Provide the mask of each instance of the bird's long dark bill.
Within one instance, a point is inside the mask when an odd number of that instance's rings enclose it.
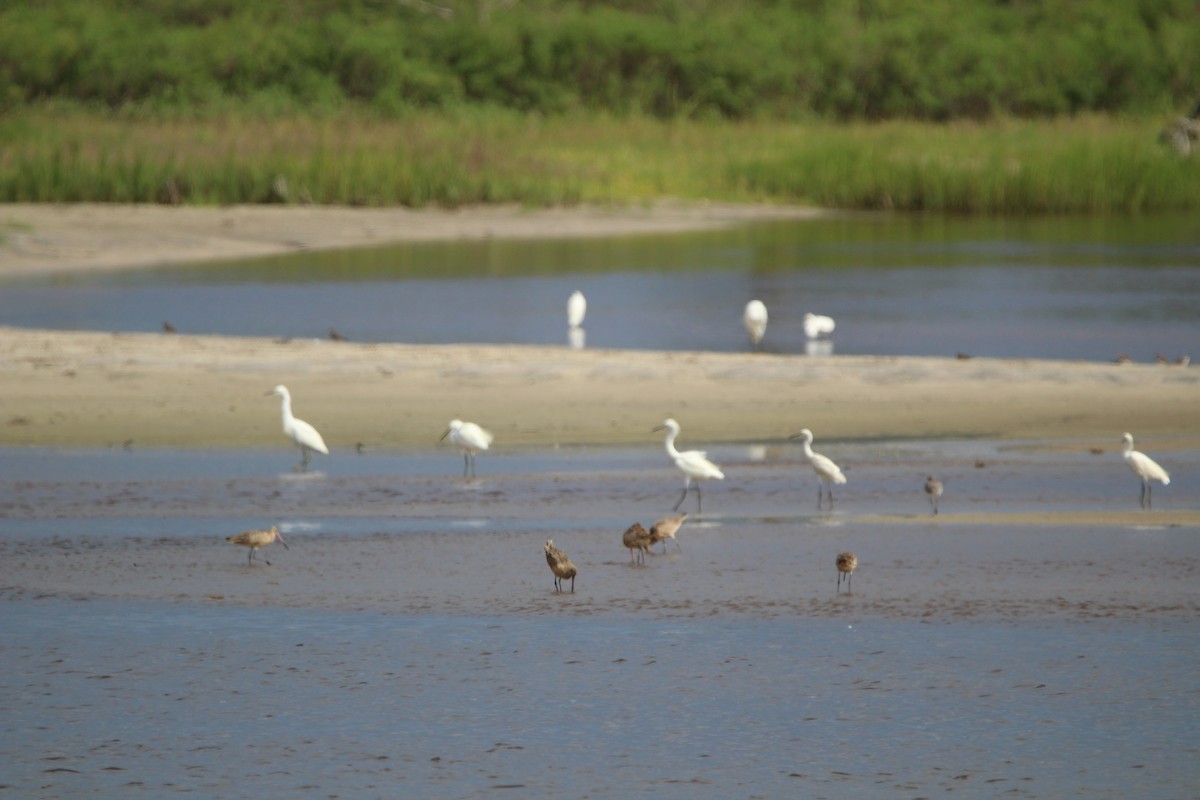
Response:
[[[439,441],[444,440],[447,436],[451,432],[449,428],[439,437]]]

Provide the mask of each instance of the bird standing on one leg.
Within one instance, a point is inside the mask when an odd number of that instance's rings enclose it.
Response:
[[[668,430],[665,440],[665,449],[677,467],[685,475],[685,484],[683,492],[672,510],[677,510],[686,498],[692,480],[696,479],[697,510],[700,514],[702,501],[699,481],[703,479],[723,479],[724,475],[717,465],[708,460],[704,451],[693,450],[680,452],[675,446],[675,440],[680,431],[680,426],[674,419],[668,418],[662,424],[655,427],[651,431]]]
[[[822,487],[824,486],[828,493],[830,509],[833,504],[832,484],[846,484],[847,480],[840,467],[829,458],[812,450],[813,433],[806,428],[788,438],[791,439],[802,438],[805,455],[819,479],[818,490],[818,510],[822,506]]]
[[[301,449],[302,461],[294,467],[294,471],[306,471],[314,451],[328,456],[329,451],[318,431],[309,423],[293,416],[291,404],[291,396],[289,390],[283,385],[278,385],[265,395],[276,395],[281,397],[283,428],[284,433]]]
[[[571,592],[574,593],[574,581],[577,573],[577,569],[565,552],[554,545],[552,539],[547,539],[544,548],[546,560],[555,577],[554,581],[556,590],[562,593],[562,579],[571,578]]]
[[[1123,434],[1124,447],[1123,456],[1125,462],[1141,481],[1141,495],[1140,499],[1141,507],[1146,508],[1151,508],[1151,480],[1158,480],[1164,485],[1168,485],[1170,481],[1169,473],[1152,459],[1139,451],[1133,450],[1133,436],[1127,432]]]
[[[932,506],[934,515],[938,515],[938,502],[943,493],[944,487],[941,481],[932,476],[928,476],[924,485],[924,490]]]
[[[468,476],[468,467],[472,478],[476,476],[475,459],[475,452],[488,450],[494,438],[492,434],[475,423],[455,419],[450,421],[448,428],[442,435],[439,440],[444,439],[449,435],[451,443],[461,450],[464,457],[464,478]]]
[[[836,566],[838,573],[838,579],[837,590],[840,594],[840,587],[843,577],[847,583],[848,589],[848,593],[852,593],[851,583],[853,574],[857,567],[857,559],[854,553],[850,552],[843,552],[837,555]]]
[[[268,529],[248,530],[232,536],[226,537],[226,541],[251,548],[248,557],[248,566],[252,563],[258,550],[278,541],[287,549],[289,548],[280,533],[277,526],[273,525]],[[265,562],[270,566],[270,561],[264,557]]]
[[[664,543],[664,554],[666,551],[665,540],[670,538],[681,552],[681,548],[676,537],[676,533],[688,516],[687,512],[678,515],[661,519],[654,523],[650,530],[650,547],[661,541]]]
[[[645,554],[651,543],[651,534],[640,523],[636,522],[624,531],[622,539],[624,546],[630,550],[631,558],[631,563],[640,563],[644,564]]]

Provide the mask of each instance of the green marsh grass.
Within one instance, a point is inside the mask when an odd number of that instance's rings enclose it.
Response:
[[[662,120],[640,117],[522,115],[505,111],[413,115],[396,121],[349,113],[313,118],[136,119],[116,114],[41,110],[0,118],[0,202],[182,202],[193,204],[284,202],[409,207],[512,203],[541,206],[584,203],[638,204],[665,197],[733,202],[802,203],[834,208],[913,210],[971,214],[1148,213],[1200,209],[1200,158],[1179,159],[1156,141],[1160,120],[1093,116],[1049,121],[1002,120],[988,123],[864,123]]]

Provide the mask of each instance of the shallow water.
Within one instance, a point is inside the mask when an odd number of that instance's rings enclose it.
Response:
[[[224,264],[6,282],[0,294],[0,323],[23,327],[157,332],[167,319],[181,332],[283,337],[326,337],[331,328],[359,342],[569,344],[565,321],[565,299],[577,287],[589,298],[583,338],[587,347],[669,350],[737,351],[748,347],[740,322],[743,305],[758,296],[771,311],[765,349],[780,353],[1024,357],[1110,361],[1122,352],[1140,361],[1200,354],[1200,234],[1192,218],[1162,217],[1132,220],[987,220],[864,216],[841,219],[758,224],[718,232],[580,240],[423,243],[376,249],[314,253]],[[809,311],[832,315],[839,325],[832,340],[809,343],[802,332],[802,316]]]

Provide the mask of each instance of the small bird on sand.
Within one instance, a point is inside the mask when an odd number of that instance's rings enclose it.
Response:
[[[686,512],[681,514],[661,519],[654,523],[650,530],[650,547],[661,541],[664,545],[663,553],[667,552],[665,540],[670,538],[681,552],[681,548],[676,537],[677,532],[688,516]]]
[[[644,528],[640,523],[634,522],[624,533],[622,539],[624,546],[630,550],[631,558],[631,563],[644,563],[646,553],[651,543],[651,533]]]
[[[938,499],[942,496],[944,489],[943,482],[932,476],[928,476],[924,485],[924,490],[932,506],[934,515],[938,515]]]
[[[571,592],[574,593],[574,583],[577,572],[576,567],[564,551],[554,545],[552,539],[547,539],[544,547],[546,560],[555,577],[555,587],[557,592],[563,592],[562,579],[571,578]]]
[[[288,550],[287,545],[279,531],[277,526],[273,525],[268,529],[248,530],[232,536],[226,537],[226,541],[250,548],[248,556],[248,566],[252,563],[258,550],[278,541]],[[271,562],[264,556],[267,566]]]
[[[1168,485],[1170,481],[1169,473],[1152,459],[1139,451],[1133,450],[1133,436],[1127,432],[1123,435],[1124,446],[1123,455],[1125,462],[1141,481],[1141,492],[1140,503],[1143,508],[1151,508],[1151,480],[1158,480],[1164,485]]]
[[[347,338],[335,329],[331,328],[329,331],[329,336],[330,340],[335,341],[348,341]]]
[[[848,589],[848,593],[852,593],[851,585],[852,575],[857,567],[857,558],[853,552],[843,552],[837,555],[836,566],[838,573],[838,593],[840,593],[840,586],[844,576],[847,583]]]

